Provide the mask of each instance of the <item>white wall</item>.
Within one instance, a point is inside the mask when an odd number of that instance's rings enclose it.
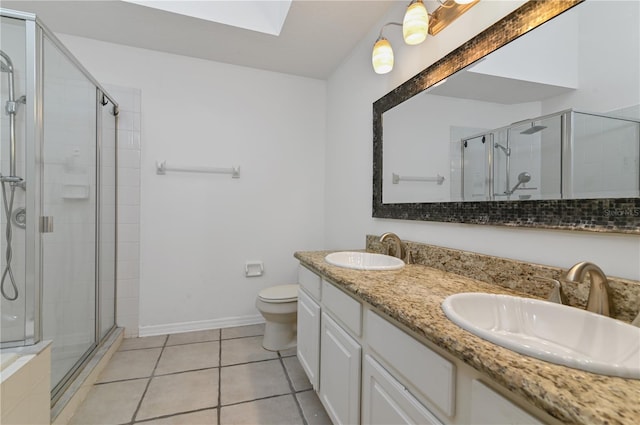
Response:
[[[406,221],[372,218],[372,124],[372,103],[389,91],[523,3],[506,1],[482,1],[442,32],[419,46],[403,46],[400,31],[394,32],[392,28],[385,32],[395,50],[396,66],[392,73],[382,76],[376,75],[371,68],[371,49],[380,27],[372,28],[370,33],[334,73],[328,83],[328,118],[326,156],[326,248],[342,249],[363,247],[365,234],[380,234],[386,231],[393,231],[406,239],[567,268],[581,260],[593,261],[601,266],[606,273],[615,276],[640,279],[640,237],[620,234],[602,234],[573,231],[563,231]],[[401,19],[405,5],[402,1],[378,24]]]
[[[141,89],[142,132],[140,230],[140,334],[147,334],[196,329],[261,321],[254,304],[257,291],[270,285],[296,282],[296,266],[293,251],[323,248],[324,161],[326,82],[112,44],[61,34],[61,40],[100,82]],[[168,164],[216,167],[242,166],[240,180],[226,175],[171,173],[160,177],[155,171],[155,160],[166,160]],[[244,275],[245,260],[264,260],[265,275],[248,279]]]
[[[624,107],[634,107],[640,103],[640,52],[637,41],[640,37],[639,33],[638,18],[640,14],[640,1],[590,1],[578,9],[580,17],[579,35],[582,41],[578,53],[579,68],[578,81],[578,90],[546,100],[542,104],[542,113],[547,114],[570,108],[592,112],[608,113]],[[607,81],[606,87],[602,86],[602,81]]]

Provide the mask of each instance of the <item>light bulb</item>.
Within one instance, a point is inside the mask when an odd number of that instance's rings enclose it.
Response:
[[[422,43],[426,38],[428,32],[429,18],[427,11],[422,1],[423,0],[414,0],[408,7],[403,20],[403,36],[406,43],[410,45],[414,45]]]
[[[388,40],[384,37],[380,37],[376,42],[373,49],[372,56],[372,62],[374,70],[377,74],[384,74],[389,72],[392,70],[394,63],[394,57],[392,48]]]

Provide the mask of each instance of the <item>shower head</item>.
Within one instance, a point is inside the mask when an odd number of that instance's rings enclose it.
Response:
[[[521,172],[518,176],[518,181],[517,183],[511,190],[505,191],[505,194],[510,195],[514,193],[521,185],[527,183],[531,180],[531,176],[530,173],[526,172]]]
[[[530,135],[541,131],[547,128],[546,126],[539,125],[535,125],[531,124],[533,125],[529,128],[525,130],[520,132],[520,134]]]

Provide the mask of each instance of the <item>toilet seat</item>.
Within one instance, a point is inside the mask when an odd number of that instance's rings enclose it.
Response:
[[[288,285],[280,285],[267,288],[264,289],[259,292],[258,297],[261,300],[268,303],[283,303],[297,301],[298,295],[298,284],[292,284]]]

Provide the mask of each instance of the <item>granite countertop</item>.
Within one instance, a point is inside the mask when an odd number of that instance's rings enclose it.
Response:
[[[357,271],[333,266],[325,262],[324,257],[331,251],[315,251],[311,252],[296,252],[295,257],[308,268],[325,276],[351,294],[381,311],[490,378],[495,382],[522,396],[531,403],[562,422],[582,424],[637,424],[640,419],[640,380],[636,380],[599,375],[550,363],[517,353],[484,340],[462,329],[447,319],[441,307],[442,301],[449,295],[462,292],[478,292],[530,296],[495,285],[420,265],[407,265],[398,271]]]

